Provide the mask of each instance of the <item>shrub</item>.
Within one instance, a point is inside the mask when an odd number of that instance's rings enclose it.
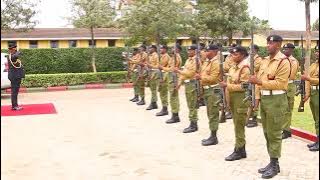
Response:
[[[121,72],[109,72],[87,73],[75,73],[53,74],[34,74],[26,75],[22,82],[22,86],[27,87],[42,87],[61,86],[76,85],[94,83],[122,83],[126,81],[126,76],[127,72],[123,71],[119,71]]]

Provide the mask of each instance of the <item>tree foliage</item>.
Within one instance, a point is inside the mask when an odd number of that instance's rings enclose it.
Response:
[[[185,19],[184,14],[185,16],[184,9],[186,2],[183,0],[178,1],[166,0],[159,1],[157,0],[137,0],[129,10],[129,12],[120,20],[121,26],[126,32],[130,34],[130,38],[134,39],[134,41],[147,42],[145,43],[157,42],[166,43],[168,40],[176,38],[179,34],[183,32]]]
[[[29,0],[1,0],[1,30],[17,29],[22,30],[26,30],[34,27],[38,22],[37,20],[34,20],[34,17],[37,13],[36,9],[37,3],[41,2],[38,0],[33,0],[35,1]]]
[[[319,18],[313,23],[312,28],[312,30],[315,31],[319,31]]]

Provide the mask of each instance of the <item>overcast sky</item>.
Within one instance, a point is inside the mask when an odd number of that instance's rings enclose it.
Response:
[[[269,20],[270,24],[273,29],[280,30],[305,30],[305,19],[304,4],[298,0],[248,0],[249,4],[249,11],[251,16],[255,16],[261,19]],[[40,0],[42,1],[39,5],[39,13],[36,18],[41,22],[35,27],[49,28],[58,27],[69,27],[67,20],[62,17],[70,16],[70,8],[69,1],[63,0]],[[311,4],[311,22],[313,23],[319,16],[319,2]]]

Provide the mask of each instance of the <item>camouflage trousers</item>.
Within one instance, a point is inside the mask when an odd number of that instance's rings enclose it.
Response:
[[[175,86],[173,77],[169,72],[168,77],[168,87],[170,100],[171,112],[174,113],[178,113],[180,109],[179,92],[179,91],[175,89]]]
[[[148,84],[151,92],[151,102],[157,102],[158,99],[157,95],[157,91],[159,84],[159,80],[158,73],[155,71],[151,71],[153,72],[150,72]]]
[[[288,110],[288,103],[287,94],[282,94],[278,95],[271,95],[261,96],[260,112],[264,135],[265,136],[268,153],[271,159],[272,158],[279,158],[281,157],[282,135],[283,125],[286,121],[287,114]]]
[[[196,86],[195,82],[190,82],[185,84],[185,92],[187,103],[187,104],[189,111],[189,120],[192,122],[197,122],[198,120],[198,116],[197,101],[198,103],[197,98]]]
[[[219,122],[219,105],[215,103],[219,100],[219,94],[214,94],[214,89],[212,88],[208,88],[210,89],[204,89],[204,91],[203,96],[205,101],[207,113],[208,121],[209,119],[209,129],[212,131],[216,131],[218,130]]]
[[[145,96],[145,81],[146,77],[144,76],[140,76],[142,77],[138,77],[137,87],[139,96],[142,98],[146,97]]]
[[[284,124],[284,125],[283,129],[287,131],[290,131],[290,129],[292,118],[292,112],[293,112],[295,96],[296,88],[295,84],[291,83],[289,83],[288,86],[287,94],[288,106],[288,110],[286,120]]]
[[[160,99],[163,107],[167,107],[168,105],[168,75],[167,73],[163,73],[163,80],[159,80],[159,88],[158,90],[160,95]]]
[[[243,147],[246,143],[245,136],[245,129],[247,114],[248,109],[249,105],[249,102],[246,103],[242,101],[245,97],[245,92],[229,92],[230,102],[230,107],[233,117],[234,129],[236,142],[235,143],[235,148],[239,148]]]
[[[315,128],[317,136],[319,137],[319,90],[311,90],[310,105],[311,110],[312,112],[313,118],[315,122]]]
[[[133,85],[134,94],[135,96],[139,95],[138,79],[138,73],[137,72],[133,72],[131,78]]]

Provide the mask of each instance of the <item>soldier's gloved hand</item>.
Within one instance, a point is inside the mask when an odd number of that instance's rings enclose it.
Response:
[[[249,81],[247,82],[254,84],[262,85],[261,79],[260,81],[256,76],[257,75],[252,75],[249,77]]]
[[[220,87],[225,88],[227,87],[227,83],[223,81],[219,83]]]
[[[201,78],[201,75],[197,73],[198,74],[195,74],[194,78],[198,80],[202,79]]]
[[[305,80],[310,81],[310,79],[309,75],[305,74],[304,73],[301,77],[301,80]]]

